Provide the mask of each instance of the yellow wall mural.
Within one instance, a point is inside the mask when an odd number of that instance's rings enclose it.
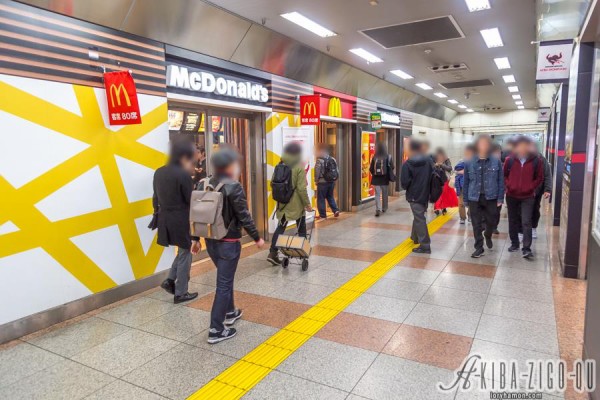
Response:
[[[3,128],[0,134],[0,262],[0,280],[11,285],[0,292],[0,303],[15,305],[0,310],[0,325],[52,307],[150,275],[169,266],[173,252],[155,244],[155,233],[146,229],[152,210],[151,200],[153,171],[165,162],[168,139],[166,98],[139,95],[143,124],[112,128],[108,125],[104,90],[95,88],[4,75],[0,75],[0,122]]]

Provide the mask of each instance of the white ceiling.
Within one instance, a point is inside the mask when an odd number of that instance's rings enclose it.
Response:
[[[259,24],[265,21],[265,26],[299,41],[356,67],[435,101],[460,112],[465,111],[432,94],[438,90],[477,111],[487,106],[501,107],[506,110],[517,109],[501,75],[514,74],[526,108],[536,107],[535,63],[536,47],[530,43],[536,39],[536,25],[535,0],[490,0],[492,9],[472,13],[468,11],[464,0],[379,0],[379,5],[371,6],[367,0],[210,0],[215,5]],[[447,15],[453,16],[466,38],[387,50],[357,31],[361,30],[432,18]],[[465,89],[444,90],[438,83],[458,80],[449,74],[436,74],[428,70],[429,66],[460,63],[467,63],[469,70],[461,72],[461,80],[490,79],[495,85],[475,89],[480,95],[471,95],[469,99],[465,99]],[[322,38],[284,19],[279,14],[296,11],[339,34],[334,37]],[[498,27],[504,42],[504,47],[488,49],[480,35],[479,30]],[[361,47],[382,58],[384,63],[369,64],[347,50]],[[494,57],[509,57],[512,68],[508,70],[498,70],[493,61]],[[392,69],[401,69],[416,78],[405,81],[389,73]],[[417,82],[427,82],[435,90],[424,91],[414,86]],[[428,55],[424,50],[432,50]]]

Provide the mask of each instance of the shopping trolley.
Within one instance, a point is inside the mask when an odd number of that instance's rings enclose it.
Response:
[[[276,248],[283,254],[282,265],[283,269],[289,266],[291,260],[294,259],[300,260],[302,271],[307,271],[309,264],[309,258],[312,251],[311,240],[316,218],[316,211],[311,212],[307,212],[305,216],[306,236],[300,236],[297,231],[295,235],[287,235],[283,234],[279,235],[276,244]]]

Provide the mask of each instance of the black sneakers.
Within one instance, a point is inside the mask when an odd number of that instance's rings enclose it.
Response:
[[[267,259],[268,262],[275,266],[283,264],[280,258],[278,256],[278,252],[276,251],[271,251],[268,256]]]
[[[422,247],[417,247],[412,250],[412,252],[420,254],[431,254],[431,249],[427,249]]]
[[[511,245],[508,249],[509,252],[515,252],[519,250],[520,248],[519,246]]]
[[[484,249],[482,248],[478,249],[476,249],[474,253],[472,253],[471,257],[474,258],[479,258],[483,256],[484,254]]]
[[[529,249],[523,249],[522,255],[523,253],[523,258],[528,259],[533,259],[534,257],[534,256],[533,252]]]
[[[193,293],[189,293],[189,292],[183,295],[174,297],[174,303],[177,304],[184,302],[186,302],[194,299],[198,297],[198,293],[197,292]]]
[[[484,235],[486,245],[488,249],[492,249],[493,248],[493,244],[492,237],[485,237]]]
[[[378,210],[376,210],[375,216],[378,217],[380,216],[381,212]]]
[[[242,317],[243,313],[242,309],[237,309],[234,311],[226,314],[226,319],[225,317],[224,325],[229,326],[233,325],[236,321]]]
[[[213,327],[209,331],[208,340],[206,341],[210,344],[215,344],[231,338],[235,336],[237,332],[235,328],[226,328],[222,331],[220,332],[216,331]]]
[[[175,291],[175,281],[167,278],[161,284],[161,288],[165,290],[168,293],[172,295],[174,295]]]

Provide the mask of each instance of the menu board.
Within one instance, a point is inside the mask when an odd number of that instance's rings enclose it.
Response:
[[[172,110],[168,110],[168,122],[169,130],[172,131],[178,131],[180,130],[183,123],[184,115],[183,111]]]
[[[376,133],[374,132],[363,131],[361,138],[361,199],[363,200],[374,197],[374,188],[371,184],[370,164],[375,152],[375,143]]]
[[[198,132],[198,128],[200,124],[201,116],[201,115],[197,113],[187,112],[185,115],[182,131],[187,132]]]

